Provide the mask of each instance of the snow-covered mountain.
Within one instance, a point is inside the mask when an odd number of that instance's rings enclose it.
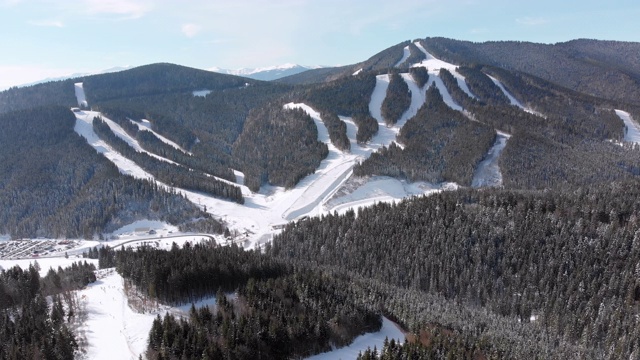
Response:
[[[207,69],[214,72],[233,75],[246,77],[258,80],[269,81],[304,72],[308,70],[322,68],[322,66],[306,66],[288,63],[281,65],[273,66],[269,67],[257,68],[225,69],[214,67]]]
[[[19,85],[17,87],[25,87],[49,82],[56,81],[78,78],[86,76],[95,75],[105,74],[117,72],[127,70],[132,68],[132,66],[127,65],[125,66],[118,66],[99,71],[91,72],[78,73],[74,73],[67,75],[57,77],[53,77],[47,78],[30,83]]]

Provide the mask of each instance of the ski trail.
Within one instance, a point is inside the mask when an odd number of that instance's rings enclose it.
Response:
[[[125,157],[115,150],[108,144],[98,137],[98,136],[93,130],[93,126],[92,122],[94,117],[100,115],[97,112],[84,111],[75,113],[76,119],[76,123],[74,127],[74,131],[86,139],[89,145],[93,147],[96,151],[104,156],[117,166],[120,172],[120,173],[132,176],[139,179],[154,179],[154,177],[143,169],[133,161]]]
[[[119,124],[99,113],[99,115],[105,123],[109,126],[116,136],[123,140],[131,147],[136,151],[144,153],[157,159],[171,164],[180,165],[173,161],[163,157],[157,155],[144,149],[135,138],[131,137]]]
[[[426,85],[428,87],[435,83],[435,85],[439,91],[443,99],[444,103],[454,110],[463,112],[463,108],[454,101],[451,95],[447,89],[445,85],[439,76],[439,75],[434,73],[432,77],[431,75],[428,82]],[[430,70],[430,75],[432,74]]]
[[[314,121],[318,130],[318,141],[324,142],[328,146],[329,152],[327,156],[316,170],[314,175],[318,174],[318,178],[311,182],[301,195],[283,212],[282,217],[287,220],[291,220],[307,214],[320,205],[323,200],[348,178],[355,163],[357,158],[355,155],[349,155],[336,148],[330,141],[328,130],[322,120],[319,113],[309,106],[303,103],[288,103],[283,106],[288,109],[303,109]]]
[[[490,148],[485,157],[478,165],[473,178],[471,186],[475,188],[486,187],[494,187],[501,186],[503,182],[502,179],[502,175],[499,166],[499,158],[506,145],[507,141],[512,135],[497,131],[497,136],[494,145]]]
[[[144,131],[149,131],[155,135],[159,139],[163,142],[188,155],[192,155],[192,153],[185,150],[181,146],[165,137],[161,135],[152,129],[151,124],[148,120],[144,119],[140,122],[135,121],[131,119],[128,119],[137,126],[139,130]]]
[[[420,42],[415,42],[416,47],[426,55],[426,59],[419,63],[411,65],[414,67],[426,67],[431,75],[439,76],[440,69],[445,69],[449,71],[454,77],[458,85],[470,98],[478,99],[470,90],[466,82],[466,78],[457,71],[458,66],[444,61],[436,58],[425,49]]]
[[[493,77],[487,74],[484,75],[486,75],[491,79],[496,86],[498,86],[505,95],[509,100],[511,104],[516,106],[526,111],[527,111],[527,108],[519,101],[509,92],[508,92],[500,81]]]
[[[411,54],[409,45],[403,48],[403,57],[393,66],[397,68],[403,64],[404,64]]]
[[[371,98],[369,105],[369,109],[371,116],[377,120],[380,126],[386,127],[386,124],[382,115],[381,110],[382,104],[386,96],[387,89],[389,85],[390,79],[388,73],[383,75],[376,75],[376,84],[373,92]]]
[[[83,83],[79,82],[74,84],[74,88],[75,94],[77,101],[79,107],[83,107],[88,106],[88,105],[83,87]]]
[[[615,112],[620,119],[625,123],[626,129],[624,136],[624,141],[633,143],[640,144],[640,126],[633,118],[628,112],[621,110],[616,109]]]

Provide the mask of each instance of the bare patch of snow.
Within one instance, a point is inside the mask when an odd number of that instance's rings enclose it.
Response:
[[[205,97],[213,91],[210,90],[197,90],[192,92],[193,96],[198,97]]]

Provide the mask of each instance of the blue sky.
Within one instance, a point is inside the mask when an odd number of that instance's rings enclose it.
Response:
[[[405,40],[435,36],[441,36],[471,41],[512,40],[552,43],[582,38],[630,41],[640,41],[640,0],[531,1],[515,0],[211,0],[156,1],[148,0],[0,0],[0,89],[41,79],[83,72],[93,72],[119,66],[135,66],[158,62],[168,62],[200,68],[220,67],[225,68],[260,67],[289,63],[308,65],[343,65],[362,61],[381,50]]]

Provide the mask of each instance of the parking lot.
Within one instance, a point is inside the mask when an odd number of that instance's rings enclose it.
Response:
[[[13,240],[9,241],[0,241],[0,259],[19,259],[58,256],[64,255],[65,252],[78,246],[80,242],[72,240]]]

